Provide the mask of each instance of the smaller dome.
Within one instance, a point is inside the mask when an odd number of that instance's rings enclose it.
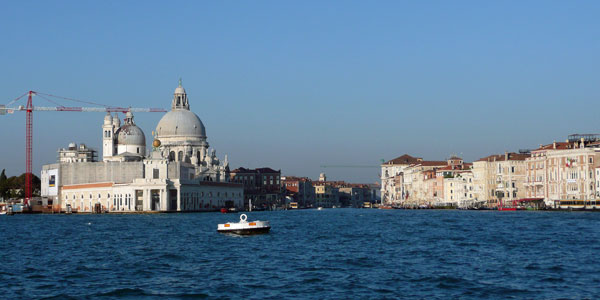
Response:
[[[133,124],[125,124],[119,128],[115,134],[117,137],[117,145],[130,145],[145,146],[146,144],[145,136],[143,132],[140,128]]]
[[[186,93],[185,89],[181,86],[178,86],[175,90],[175,92],[173,93],[178,94],[186,94]]]

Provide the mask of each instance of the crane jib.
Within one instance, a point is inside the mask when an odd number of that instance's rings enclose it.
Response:
[[[132,112],[168,112],[164,109],[160,108],[142,108],[120,107],[66,107],[62,106],[56,107],[49,107],[33,106],[32,109],[34,111],[54,111],[77,112],[119,112],[123,113]],[[4,105],[0,105],[0,115],[4,115],[8,113],[12,113],[15,111],[27,111],[28,109],[23,106],[19,106],[15,108],[8,108]]]

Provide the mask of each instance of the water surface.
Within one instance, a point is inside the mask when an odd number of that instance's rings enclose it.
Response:
[[[521,212],[347,209],[326,209],[247,213],[250,220],[269,220],[273,228],[269,235],[234,237],[216,233],[216,224],[239,219],[239,214],[204,213],[135,215],[32,215],[0,216],[0,298],[112,299],[217,298],[275,299],[288,298],[316,299],[369,298],[471,299],[485,298],[508,299],[600,298],[600,213]]]

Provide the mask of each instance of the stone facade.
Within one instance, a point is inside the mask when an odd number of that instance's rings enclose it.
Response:
[[[501,204],[500,201],[505,205],[512,206],[515,201],[526,197],[526,190],[525,186],[527,165],[525,161],[530,155],[512,152],[504,154],[491,155],[480,159],[474,163],[473,172],[475,184],[475,192],[476,198],[489,208],[494,208]]]
[[[527,196],[533,198],[543,198],[546,205],[552,207],[557,205],[557,201],[566,200],[597,200],[598,194],[597,169],[600,165],[598,161],[600,158],[600,149],[597,145],[587,146],[585,141],[571,143],[555,143],[541,147],[533,151],[530,158],[527,159]]]

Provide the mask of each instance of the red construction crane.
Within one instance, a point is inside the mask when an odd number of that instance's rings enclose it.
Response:
[[[0,105],[0,115],[4,115],[8,113],[12,114],[16,111],[26,111],[26,166],[25,193],[24,206],[28,205],[29,201],[32,197],[32,163],[33,159],[32,155],[33,143],[33,111],[58,111],[81,112],[120,112],[124,113],[129,112],[166,112],[166,110],[159,108],[136,108],[114,107],[87,101],[80,100],[32,91],[29,91],[5,105]],[[46,97],[51,97],[66,100],[101,106],[99,107],[69,107],[63,106]],[[32,101],[33,96],[38,96],[59,106],[53,107],[43,107],[33,106]],[[28,94],[28,98],[26,106],[21,106],[10,108],[9,106],[22,98]]]

